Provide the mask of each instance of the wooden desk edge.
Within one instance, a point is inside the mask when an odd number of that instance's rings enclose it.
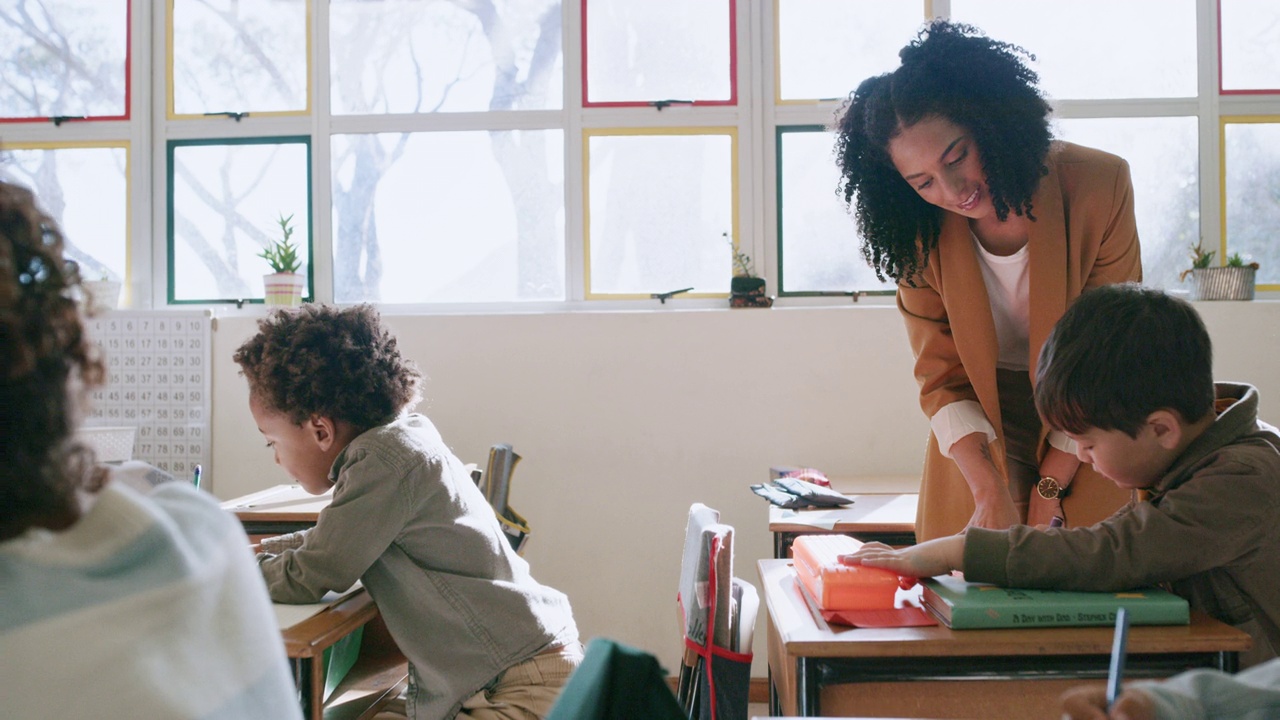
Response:
[[[362,588],[351,596],[282,631],[287,657],[292,658],[306,658],[317,657],[326,649],[378,615],[378,610],[367,590]]]
[[[774,585],[781,584],[789,590],[796,582],[791,560],[758,560],[758,568],[769,617],[787,654],[799,657],[881,657],[885,647],[892,646],[894,655],[900,657],[973,656],[975,644],[982,647],[977,654],[1038,655],[1109,654],[1113,636],[1111,627],[1081,627],[969,630],[952,631],[944,626],[876,629],[833,628],[813,615],[799,598],[790,598],[769,590]],[[1199,612],[1193,612],[1191,624],[1183,626],[1136,626],[1130,629],[1128,649],[1129,653],[1176,653],[1243,652],[1252,645],[1249,635]],[[855,644],[837,635],[858,632],[860,640]]]

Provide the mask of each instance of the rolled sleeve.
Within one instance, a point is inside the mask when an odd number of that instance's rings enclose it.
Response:
[[[940,451],[944,457],[952,458],[950,450],[953,444],[961,438],[973,433],[984,433],[988,443],[995,440],[997,434],[978,402],[971,400],[963,400],[948,404],[939,410],[930,420],[931,428],[937,440]]]
[[[1068,454],[1075,456],[1077,454],[1078,446],[1076,442],[1060,431],[1055,430],[1049,432],[1047,439],[1050,446]]]
[[[963,557],[965,579],[972,582],[984,582],[1002,586],[1008,586],[1007,561],[1010,545],[1009,532],[970,527],[965,532],[965,537]]]

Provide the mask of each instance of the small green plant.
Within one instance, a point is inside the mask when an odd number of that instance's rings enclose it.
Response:
[[[294,230],[290,225],[293,215],[285,217],[282,212],[277,222],[281,229],[283,239],[272,241],[258,256],[264,258],[275,273],[296,273],[301,266],[301,261],[298,256],[297,247],[290,241]]]
[[[1243,268],[1248,267],[1256,270],[1261,266],[1256,262],[1245,262],[1244,258],[1237,252],[1232,254],[1228,257],[1226,265],[1229,267],[1236,267]]]
[[[752,260],[750,256],[734,245],[733,239],[729,237],[729,233],[725,232],[721,235],[730,246],[733,254],[733,258],[734,276],[751,278],[755,276]]]
[[[1184,282],[1187,276],[1197,269],[1209,268],[1216,251],[1210,250],[1205,250],[1201,241],[1190,247],[1189,255],[1192,261],[1192,266],[1184,271],[1180,274],[1180,280]]]

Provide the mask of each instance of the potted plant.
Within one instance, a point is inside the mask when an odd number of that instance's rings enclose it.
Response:
[[[266,305],[294,307],[300,305],[306,278],[298,272],[302,264],[297,252],[297,247],[290,241],[294,230],[290,225],[293,215],[285,217],[282,212],[277,222],[280,227],[283,238],[271,242],[258,256],[264,258],[274,272],[264,275],[264,301]]]
[[[82,285],[88,296],[91,309],[96,312],[118,309],[122,283],[117,280],[113,280],[107,271],[103,271],[98,280],[85,280]]]
[[[730,245],[732,252],[734,273],[731,280],[730,307],[771,307],[773,299],[766,295],[766,280],[756,276],[750,256],[734,245],[727,232],[722,235]]]
[[[1192,266],[1180,273],[1180,280],[1185,281],[1189,275],[1192,281],[1192,300],[1252,300],[1255,294],[1256,274],[1259,264],[1255,262],[1247,262],[1236,252],[1228,257],[1226,266],[1211,266],[1214,251],[1204,249],[1200,242],[1190,248]]]

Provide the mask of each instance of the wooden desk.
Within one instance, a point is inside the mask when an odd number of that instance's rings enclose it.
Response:
[[[875,541],[897,546],[915,544],[915,527],[918,493],[848,495],[855,500],[852,505],[840,508],[815,510],[788,510],[769,504],[769,529],[774,538],[774,557],[780,559],[790,557],[791,544],[799,534],[840,533],[851,535],[865,542]]]
[[[312,495],[297,484],[281,484],[221,503],[222,509],[232,512],[241,522],[247,535],[260,537],[280,535],[305,529],[314,525],[320,511],[327,507],[332,498],[331,492],[320,495]]]
[[[407,663],[387,633],[372,598],[363,587],[352,595],[304,620],[281,630],[286,652],[291,663],[304,717],[310,720],[342,720],[370,717],[407,685]],[[322,657],[325,650],[360,627],[365,627],[359,659],[335,690],[328,702],[324,702],[325,678]]]
[[[786,715],[903,716],[925,718],[1022,717],[1057,717],[1060,693],[1084,680],[1099,680],[1107,676],[1113,629],[1108,627],[952,631],[943,626],[909,628],[859,629],[831,626],[812,614],[800,593],[790,560],[775,559],[758,561],[767,616],[771,714]],[[1129,630],[1126,677],[1165,678],[1196,666],[1236,671],[1239,653],[1251,646],[1249,635],[1195,612],[1190,626],[1139,626]],[[911,681],[910,692],[903,691],[905,681]]]

